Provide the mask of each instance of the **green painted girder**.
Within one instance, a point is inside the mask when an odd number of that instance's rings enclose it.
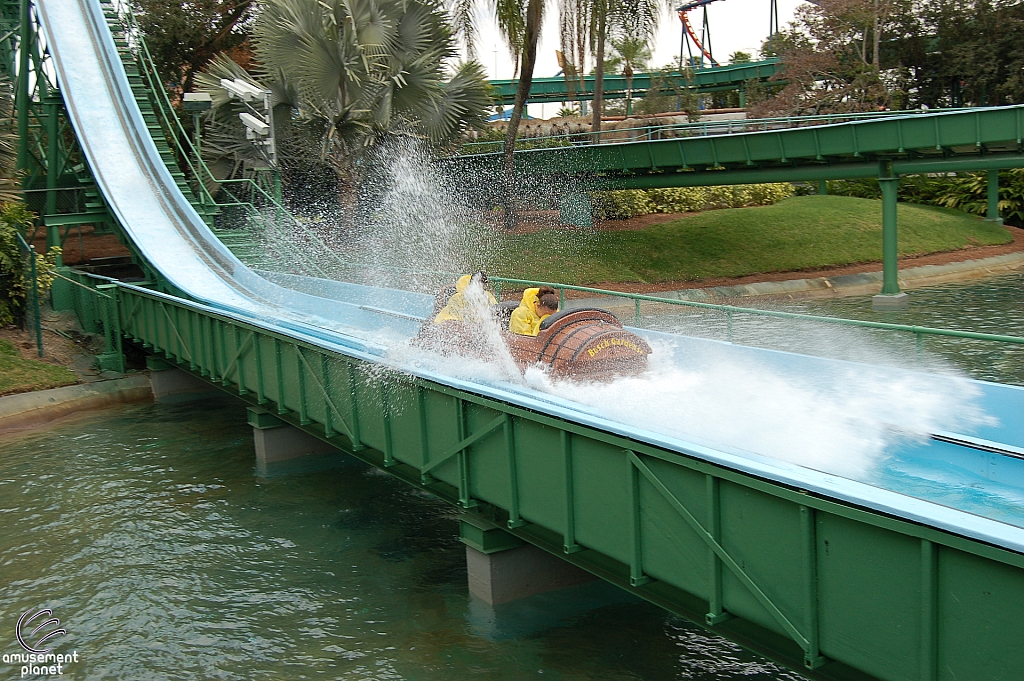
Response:
[[[612,188],[730,184],[795,180],[879,177],[879,161],[891,162],[894,174],[1020,167],[1024,132],[1024,105],[894,117],[779,130],[687,137],[648,141],[522,150],[514,154],[518,174],[544,176],[576,175],[591,178],[594,188]],[[501,154],[494,153],[450,158],[444,162],[486,175],[501,171]]]
[[[50,227],[76,225],[90,225],[98,223],[111,223],[113,219],[109,211],[102,211],[79,213],[56,214],[43,216],[45,226]]]
[[[670,87],[687,88],[702,93],[742,88],[750,80],[764,82],[776,74],[779,68],[779,59],[772,58],[766,60],[693,70],[686,74],[674,73],[669,77],[670,85],[665,92],[675,92]],[[595,76],[589,75],[584,77],[582,87],[577,79],[574,83],[575,89],[567,87],[566,79],[562,76],[539,78],[534,78],[531,84],[529,101],[534,103],[567,101],[571,99],[589,99],[593,97]],[[603,97],[607,99],[625,98],[627,93],[627,80],[622,74],[604,74]],[[509,105],[514,103],[515,92],[518,85],[518,79],[500,79],[489,81],[493,89],[492,95],[503,104]],[[651,86],[651,80],[659,78],[658,74],[638,73],[632,78],[633,97],[642,97]]]
[[[327,349],[255,322],[185,300],[131,286],[105,285],[86,303],[97,278],[78,274],[81,314],[136,342],[164,360],[406,482],[470,512],[478,527],[496,527],[813,678],[833,681],[974,679],[1017,681],[1024,664],[1024,555],[777,484],[699,459],[395,371],[382,374],[377,364]],[[501,536],[474,538],[496,548]]]

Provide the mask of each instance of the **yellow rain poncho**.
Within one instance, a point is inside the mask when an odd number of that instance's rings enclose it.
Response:
[[[537,336],[541,322],[551,315],[547,314],[541,316],[537,315],[534,308],[538,300],[539,288],[527,288],[524,292],[520,304],[513,312],[510,319],[509,330],[513,333],[526,336]]]
[[[487,319],[483,315],[484,311],[473,305],[466,299],[465,294],[473,276],[468,274],[458,278],[456,285],[456,293],[452,295],[445,307],[435,316],[434,323],[441,323],[447,321],[464,321],[481,323]],[[484,291],[488,301],[488,305],[494,305],[498,302],[490,292]]]

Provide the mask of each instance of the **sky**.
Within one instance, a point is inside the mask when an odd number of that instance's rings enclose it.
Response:
[[[708,6],[712,51],[716,61],[724,62],[734,51],[756,52],[768,34],[770,5],[769,0],[719,0]],[[508,49],[496,27],[496,23],[489,0],[479,0],[478,5],[477,25],[479,34],[476,41],[478,58],[485,67],[489,78],[507,79],[513,77],[514,64]],[[557,23],[557,0],[547,0],[544,27],[538,49],[538,61],[534,77],[554,76],[559,73],[555,52],[559,45]],[[666,10],[655,40],[653,65],[660,66],[678,61],[682,27],[674,12],[670,15]],[[780,28],[792,21],[795,8],[800,4],[800,0],[777,0]],[[531,104],[528,110],[531,116],[545,118],[556,116],[561,103]],[[702,17],[701,10],[696,10],[690,15],[696,29]]]

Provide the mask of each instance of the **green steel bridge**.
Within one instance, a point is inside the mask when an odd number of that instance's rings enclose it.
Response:
[[[131,14],[93,0],[26,0],[2,4],[6,69],[15,82],[25,190],[51,245],[58,245],[83,224],[101,225],[129,246],[144,278],[126,282],[65,268],[53,293],[54,307],[74,310],[85,328],[106,338],[102,366],[123,371],[125,344],[144,349],[152,369],[176,368],[209,383],[249,407],[254,427],[288,424],[464,510],[463,540],[485,554],[529,543],[816,680],[1019,680],[1024,658],[1024,528],[799,467],[781,468],[631,429],[573,408],[415,368],[389,367],[375,344],[303,320],[327,308],[344,325],[416,324],[430,298],[375,288],[375,308],[366,307],[363,287],[329,280],[328,273],[363,266],[293,253],[299,272],[276,275],[251,234],[303,229],[256,179],[222,183],[216,194],[176,120]],[[871,176],[884,180],[887,257],[895,258],[895,184],[902,173],[1020,166],[1021,110],[1012,108],[894,117],[813,127],[519,152],[519,171],[554,177],[585,175],[599,187],[662,186]],[[1008,429],[983,433],[989,439],[936,441],[927,451],[986,458],[993,465],[1016,466],[1012,453],[1024,451],[1022,390],[996,384],[978,384]],[[1024,339],[892,325],[874,325],[923,338],[946,334],[1018,347]],[[635,302],[692,305],[731,315],[763,312],[633,295]],[[455,160],[490,173],[497,157],[482,155]],[[809,370],[825,361],[805,357]]]
[[[656,86],[660,83],[663,93],[672,94],[681,89],[703,94],[731,90],[739,90],[741,99],[740,107],[744,105],[745,88],[748,82],[755,81],[763,84],[777,73],[779,61],[776,57],[760,61],[696,69],[684,73],[674,72],[663,78],[653,73],[636,73],[632,80],[632,97],[642,97],[651,89],[653,80]],[[571,80],[561,76],[537,78],[532,80],[528,103],[562,102],[593,98],[594,94],[594,75],[586,75],[581,82],[577,79]],[[626,77],[620,74],[604,74],[603,97],[607,99],[625,99],[629,91]],[[513,104],[519,79],[496,79],[490,81],[495,99],[506,105]]]

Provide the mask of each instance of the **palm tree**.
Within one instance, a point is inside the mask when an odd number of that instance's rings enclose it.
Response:
[[[275,109],[282,107],[274,122],[294,132],[316,130],[323,155],[341,174],[352,171],[362,152],[388,137],[399,135],[421,138],[436,146],[447,143],[468,127],[482,128],[490,100],[482,68],[475,62],[461,63],[449,77],[444,63],[455,55],[454,40],[444,11],[432,0],[267,0],[262,5],[254,32],[254,49],[261,68],[251,75],[224,58],[216,61],[198,80],[200,89],[210,92],[215,101],[208,122],[230,121],[233,130],[238,131],[236,105],[219,86],[220,77],[240,77],[272,90]]]
[[[666,6],[670,6],[669,0],[590,0],[592,17],[591,24],[593,28],[592,38],[595,60],[595,76],[592,131],[596,134],[600,131],[603,106],[603,82],[605,45],[611,31],[623,31],[632,36],[634,40],[651,39],[657,29],[662,13],[662,1]]]
[[[519,79],[514,99],[513,110],[506,130],[503,161],[504,181],[505,226],[510,229],[515,226],[517,219],[513,198],[515,181],[514,158],[515,145],[519,126],[532,83],[538,43],[542,26],[545,0],[520,0],[490,0],[497,17],[499,27],[511,51],[519,72]],[[472,52],[475,35],[475,27],[472,20],[476,0],[453,0],[452,5],[453,22]]]
[[[634,21],[627,20],[615,28],[609,39],[613,49],[622,65],[622,72],[627,82],[627,103],[626,114],[630,115],[632,111],[632,85],[634,73],[638,69],[646,69],[648,63],[652,56],[650,47],[651,35],[642,33]]]
[[[564,62],[562,66],[570,99],[574,94],[573,80],[577,81],[581,92],[585,92],[584,83],[590,33],[590,13],[589,0],[559,0],[559,28],[560,50]],[[585,115],[586,110],[584,97],[578,99],[580,106],[580,114]]]
[[[591,43],[595,60],[595,71],[592,128],[595,143],[599,142],[599,133],[601,129],[601,119],[603,112],[603,92],[605,49],[608,30],[608,23],[610,16],[617,12],[617,6],[624,0],[590,0],[591,18]]]
[[[263,5],[255,30],[256,54],[269,72],[277,71],[298,90],[301,112],[330,121],[328,137],[343,145],[370,145],[379,134],[405,129],[438,144],[449,140],[466,125],[482,126],[484,110],[489,106],[481,67],[474,62],[461,64],[451,78],[445,81],[445,62],[455,56],[455,45],[444,12],[431,0],[270,0]]]

